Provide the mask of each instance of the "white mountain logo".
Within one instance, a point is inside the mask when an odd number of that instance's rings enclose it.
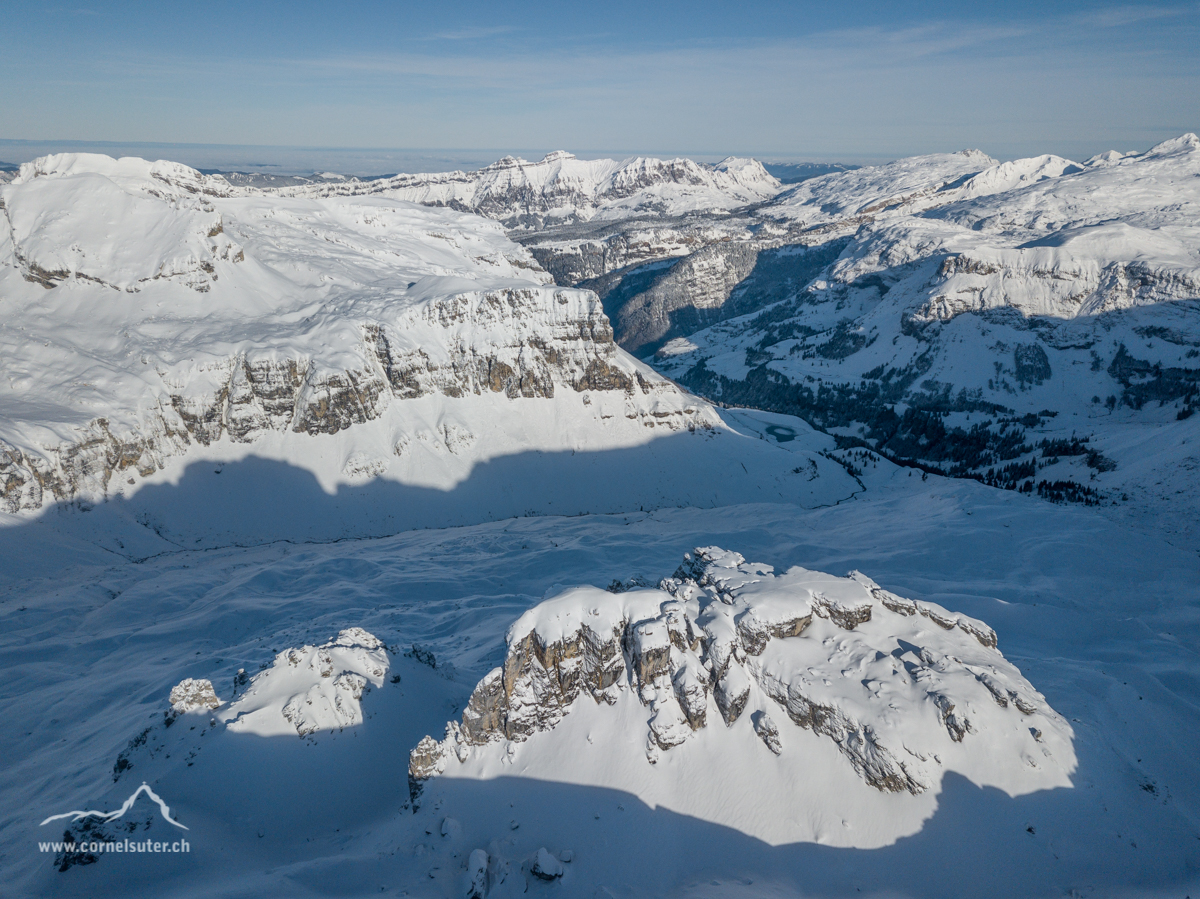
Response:
[[[171,817],[169,807],[144,781],[141,786],[126,800],[118,810],[111,812],[104,812],[96,810],[81,811],[77,810],[49,817],[41,822],[41,826],[56,820],[67,818],[77,821],[90,816],[98,818],[104,821],[110,821],[120,818],[133,806],[139,795],[144,793],[159,806],[162,816],[170,823],[184,830],[190,829]]]

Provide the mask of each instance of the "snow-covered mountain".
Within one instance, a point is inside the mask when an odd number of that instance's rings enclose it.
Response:
[[[910,214],[956,201],[1001,193],[1082,170],[1081,165],[1051,154],[1000,163],[978,150],[965,150],[957,153],[910,157],[879,166],[867,167],[810,179],[780,195],[763,210],[766,215],[808,229],[823,225],[843,228],[898,213]]]
[[[1187,134],[1138,154],[1105,154],[1080,165],[1051,155],[1000,163],[977,151],[927,156],[810,179],[751,211],[721,220],[690,217],[649,229],[642,222],[584,233],[554,232],[524,241],[559,282],[596,289],[622,346],[655,360],[658,368],[708,398],[802,415],[850,444],[868,445],[907,462],[1049,497],[1103,503],[1193,542],[1200,494],[1189,474],[1196,467],[1194,411],[1200,401],[1200,177],[1200,140]]]
[[[783,186],[755,160],[732,157],[710,166],[684,158],[664,159],[637,157],[619,161],[610,159],[582,160],[565,151],[555,151],[536,163],[510,156],[477,171],[403,175],[370,181],[280,188],[279,193],[289,196],[380,196],[473,212],[501,221],[509,228],[526,230],[570,222],[731,210],[774,197]]]
[[[556,287],[527,251],[507,240],[500,225],[480,217],[382,197],[304,198],[238,194],[225,180],[170,163],[73,155],[38,159],[0,193],[5,227],[0,232],[0,337],[7,382],[0,412],[0,481],[5,512],[30,511],[52,503],[129,497],[147,483],[177,480],[189,462],[266,458],[309,471],[328,492],[378,479],[443,492],[469,479],[481,463],[513,456],[644,447],[660,436],[695,435],[667,452],[693,456],[703,435],[735,447],[716,413],[616,347],[598,299],[588,290]],[[699,490],[706,479],[676,458],[659,487],[647,489],[655,464],[607,493],[604,503],[636,507]],[[536,503],[518,477],[493,508],[515,514],[556,502],[553,479],[541,484]],[[445,505],[408,525],[448,521]],[[780,478],[795,463],[775,454]]]
[[[266,895],[420,895],[516,897],[544,890],[571,897],[746,896],[955,895],[1056,897],[1086,884],[1114,894],[1189,895],[1200,858],[1193,811],[1199,801],[1196,556],[1076,506],[1053,506],[968,481],[918,477],[880,460],[864,466],[856,500],[802,512],[782,502],[607,515],[524,517],[466,527],[414,530],[380,539],[197,550],[175,547],[136,563],[109,552],[87,552],[46,539],[23,552],[24,525],[0,528],[0,693],[18,726],[1,731],[0,873],[19,896],[250,897]],[[520,741],[502,737],[453,752],[412,803],[408,751],[441,734],[510,658],[516,685],[554,689],[499,698],[512,724],[554,724]],[[746,704],[728,727],[710,680],[703,728],[675,720],[682,742],[647,758],[651,720],[705,686],[685,676],[725,647],[747,678]],[[544,654],[558,637],[623,618],[639,618],[621,629],[649,666],[628,668],[594,700],[595,657]],[[851,721],[871,725],[877,744],[927,778],[923,793],[881,791],[858,774]],[[189,840],[190,853],[126,853],[55,849],[67,832],[72,840]],[[173,826],[144,795],[119,820],[41,821],[76,808],[118,812],[144,782],[169,805]],[[674,579],[681,553],[700,538],[716,539],[754,562],[706,551]],[[831,448],[830,438],[803,432],[780,447]],[[629,681],[642,673],[658,680],[646,701]],[[556,722],[560,687],[579,693]],[[23,577],[23,567],[41,561],[53,577]],[[665,575],[681,597],[643,586]],[[756,413],[778,435],[788,418]],[[600,663],[627,666],[624,646]],[[186,491],[174,490],[178,516],[188,512]],[[869,571],[850,580],[819,572]],[[955,741],[947,722],[970,725]]]
[[[932,809],[921,797],[951,770],[1015,796],[1068,784],[1075,765],[1070,726],[996,649],[996,634],[983,622],[890,594],[861,573],[842,579],[798,567],[782,573],[714,546],[689,553],[679,571],[654,588],[616,583],[607,590],[579,586],[543,601],[510,626],[504,663],[485,675],[470,697],[460,723],[452,720],[441,743],[426,736],[409,756],[415,802],[431,777],[493,778],[515,768],[536,771],[540,778],[637,792],[644,800],[726,825],[775,844],[820,838],[813,822],[788,813],[797,806],[844,809],[844,830],[825,841],[856,846],[884,845],[916,829]],[[718,769],[722,776],[697,790]]]
[[[1196,895],[1200,796],[1200,597],[1196,590],[1198,301],[1195,293],[1197,141],[1188,136],[1140,154],[1105,154],[1080,165],[1049,157],[999,164],[974,151],[831,173],[740,208],[669,180],[608,199],[539,196],[528,209],[575,209],[542,231],[388,195],[333,195],[353,182],[265,190],[170,163],[71,155],[28,163],[0,194],[0,694],[12,723],[0,736],[0,882],[19,896],[431,895],[499,899],[548,892],[570,897]],[[189,852],[123,852],[102,847],[183,837]]]

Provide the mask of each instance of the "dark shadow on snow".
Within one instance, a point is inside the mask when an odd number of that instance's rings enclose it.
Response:
[[[834,503],[853,494],[856,486],[840,467],[813,454],[821,474],[813,479],[810,465],[797,472],[797,456],[758,439],[728,432],[678,433],[634,447],[593,452],[526,452],[477,463],[465,480],[448,490],[377,479],[358,485],[342,485],[329,494],[310,471],[286,463],[252,456],[237,462],[189,462],[177,484],[155,484],[98,504],[62,503],[46,509],[26,523],[0,530],[0,581],[57,575],[65,564],[104,562],[111,552],[134,561],[165,552],[263,544],[277,541],[316,542],[387,536],[411,529],[453,527],[524,516],[600,514],[685,506],[707,508],[753,502],[787,502],[810,508]]]
[[[1130,818],[1131,804],[1156,802],[1131,785],[1126,793],[1108,792],[1103,802],[1088,786],[1106,748],[1077,740],[1080,760],[1073,789],[1048,790],[1014,798],[995,788],[978,787],[957,773],[944,776],[935,811],[916,833],[879,848],[857,850],[803,842],[774,846],[734,829],[647,804],[625,791],[511,777],[482,781],[440,776],[426,783],[416,812],[409,807],[405,771],[408,747],[436,724],[428,706],[420,715],[367,695],[377,713],[354,733],[317,734],[315,744],[293,738],[225,734],[203,751],[195,769],[176,765],[156,785],[191,828],[192,857],[108,858],[88,869],[42,878],[55,895],[262,896],[283,878],[300,882],[314,895],[367,895],[361,884],[432,895],[458,895],[465,857],[478,847],[509,863],[510,877],[524,886],[522,867],[541,847],[575,854],[555,892],[565,896],[664,896],[668,895],[837,897],[877,895],[947,899],[1000,899],[1081,895],[1184,895],[1196,885],[1199,851],[1189,846],[1185,816],[1163,808],[1173,821],[1156,832],[1174,837],[1166,844],[1146,840]],[[438,687],[416,681],[411,666],[403,671],[413,691]],[[825,822],[830,839],[846,835],[836,817]],[[720,772],[695,771],[697,791]],[[448,817],[462,830],[442,835]],[[810,810],[797,806],[794,816],[804,821]],[[196,883],[196,867],[205,874],[205,886]]]

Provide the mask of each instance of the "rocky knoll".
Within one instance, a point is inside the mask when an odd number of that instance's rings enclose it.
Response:
[[[243,682],[239,674],[240,693],[219,716],[231,731],[264,735],[295,733],[303,737],[323,731],[337,730],[362,724],[364,719],[361,703],[364,693],[382,685],[389,670],[388,652],[382,642],[362,628],[352,627],[343,630],[334,638],[321,645],[307,645],[279,652],[271,666]]]
[[[590,705],[588,744],[605,725],[638,718],[645,723],[645,761],[655,766],[694,743],[715,747],[705,736],[713,729],[749,732],[768,751],[801,772],[814,745],[800,731],[830,742],[861,781],[881,792],[918,795],[933,788],[948,769],[1019,792],[1063,781],[1074,765],[1071,728],[998,650],[996,635],[986,624],[936,605],[896,596],[857,572],[844,579],[797,567],[777,574],[770,566],[748,563],[740,555],[710,546],[690,553],[674,576],[651,588],[615,583],[606,591],[585,587],[570,589],[526,612],[508,631],[506,660],[479,682],[459,722],[450,722],[442,742],[427,736],[410,754],[410,777],[416,791],[428,779],[474,759],[510,756],[521,743],[553,740],[570,716]],[[559,759],[554,770],[526,769],[533,777],[572,779],[574,730],[555,754],[545,749],[540,757]],[[758,766],[753,758],[726,758],[728,766]]]

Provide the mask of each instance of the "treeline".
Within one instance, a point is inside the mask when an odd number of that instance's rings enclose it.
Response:
[[[1107,370],[1109,375],[1123,385],[1120,403],[1138,411],[1148,402],[1157,401],[1162,405],[1179,400],[1183,400],[1183,407],[1177,414],[1178,419],[1189,418],[1200,405],[1200,368],[1168,367],[1133,357],[1122,343]]]
[[[686,388],[719,402],[797,416],[823,430],[865,425],[863,436],[834,434],[839,449],[867,449],[896,464],[944,476],[974,479],[993,487],[1037,494],[1051,501],[1096,504],[1100,496],[1094,489],[1068,480],[1036,481],[1038,450],[1049,465],[1061,458],[1084,456],[1089,467],[1109,472],[1116,464],[1088,446],[1087,437],[1044,439],[1032,445],[1025,430],[1057,415],[1051,409],[1016,417],[1008,408],[987,402],[973,393],[928,380],[921,382],[919,392],[909,392],[929,366],[927,357],[920,357],[908,368],[873,369],[859,384],[795,383],[768,368],[764,357],[739,381],[709,370],[703,358],[678,379]],[[969,427],[948,424],[945,419],[952,412],[984,413],[990,417]],[[900,414],[893,408],[897,403],[904,407]]]

